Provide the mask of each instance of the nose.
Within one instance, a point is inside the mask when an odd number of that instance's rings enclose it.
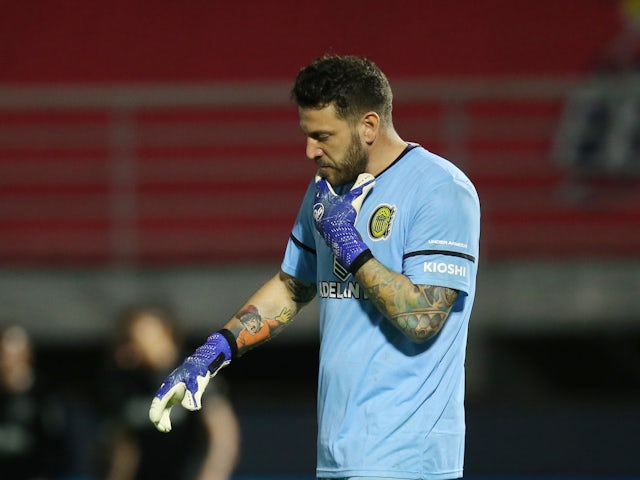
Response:
[[[317,140],[311,138],[307,138],[306,149],[306,155],[308,159],[313,160],[317,159],[323,155],[323,150],[319,146]]]

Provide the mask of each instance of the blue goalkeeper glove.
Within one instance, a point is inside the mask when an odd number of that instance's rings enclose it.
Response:
[[[148,417],[160,432],[167,432],[171,431],[170,412],[172,407],[177,404],[181,404],[185,409],[193,411],[201,408],[201,399],[210,379],[214,377],[220,369],[228,365],[237,353],[236,341],[230,331],[224,329],[209,336],[206,342],[201,346],[167,377],[158,390],[151,404]]]
[[[364,173],[359,175],[351,190],[343,195],[337,195],[325,178],[316,177],[316,195],[313,210],[313,217],[315,226],[338,260],[352,275],[368,260],[373,256],[356,229],[355,225],[360,208],[369,191],[374,187],[375,180],[372,175]]]

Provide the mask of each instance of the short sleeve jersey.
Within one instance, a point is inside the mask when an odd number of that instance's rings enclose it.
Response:
[[[313,184],[309,186],[293,228],[282,265],[283,271],[297,278],[317,283],[320,313],[320,366],[318,382],[318,477],[332,478],[358,476],[437,480],[462,477],[465,433],[464,404],[464,366],[468,324],[474,298],[479,249],[480,211],[478,196],[470,181],[454,164],[412,143],[393,164],[377,176],[375,186],[364,201],[356,223],[357,229],[377,260],[393,271],[406,275],[414,284],[448,287],[459,291],[458,299],[440,332],[426,343],[413,343],[379,312],[352,276],[335,260],[331,251],[314,227],[312,217],[315,189]],[[351,187],[347,184],[336,193],[344,193]]]

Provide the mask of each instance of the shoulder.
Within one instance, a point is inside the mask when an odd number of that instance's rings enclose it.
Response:
[[[430,195],[435,191],[450,191],[465,190],[477,197],[474,185],[461,168],[451,161],[417,144],[413,149],[408,152],[405,157],[398,162],[397,169],[391,168],[389,172],[395,181],[402,184],[402,189],[408,196],[417,197]]]
[[[465,181],[471,183],[467,176],[463,171],[460,166],[456,165],[453,161],[446,158],[419,146],[414,149],[409,153],[415,153],[411,157],[413,161],[413,168],[430,177],[435,184],[441,181]]]

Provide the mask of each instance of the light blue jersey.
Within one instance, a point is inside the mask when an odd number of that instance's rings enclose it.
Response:
[[[317,476],[329,478],[360,476],[436,480],[462,477],[465,433],[464,404],[464,366],[468,324],[474,298],[480,233],[480,209],[476,191],[465,175],[451,163],[419,146],[413,146],[376,178],[376,184],[363,203],[356,225],[359,232],[377,260],[392,270],[406,275],[413,283],[450,287],[460,292],[452,312],[437,337],[423,344],[413,343],[381,315],[353,278],[336,262],[329,248],[314,227],[312,217],[315,187],[310,185],[295,223],[282,265],[283,271],[302,280],[316,282],[319,296],[321,339],[318,387],[318,453]],[[350,186],[336,192],[344,193]]]

